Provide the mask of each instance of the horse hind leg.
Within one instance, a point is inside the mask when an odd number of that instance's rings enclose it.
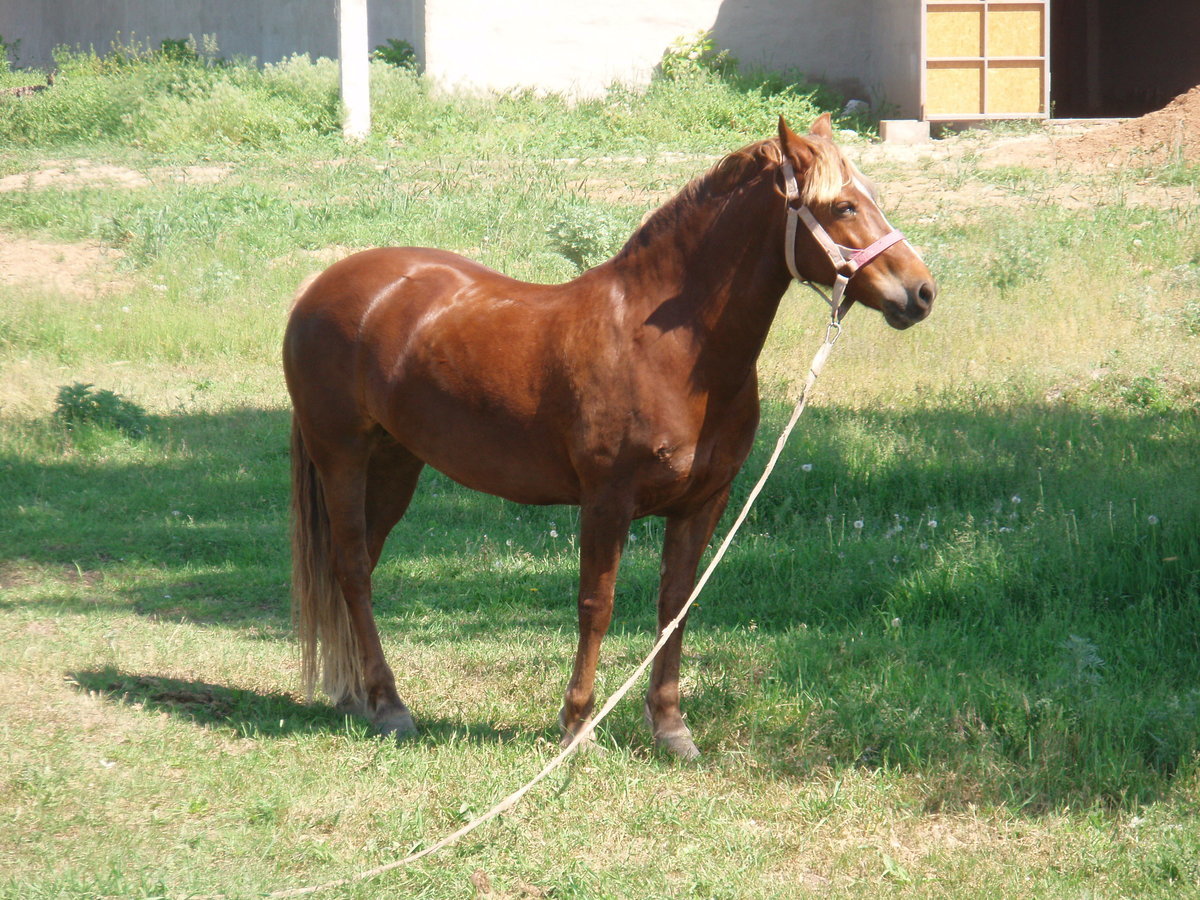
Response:
[[[424,463],[388,437],[383,437],[369,459],[366,487],[366,547],[371,573],[377,567],[387,537],[406,512],[414,495]],[[394,678],[390,669],[386,667],[385,679],[395,694]],[[382,661],[382,650],[379,655]]]
[[[394,675],[385,660],[371,605],[371,576],[388,532],[405,512],[422,465],[403,449],[372,446],[373,440],[343,441],[336,450],[323,446],[311,467],[319,473],[319,497],[326,539],[325,579],[334,589],[315,592],[297,589],[297,623],[305,653],[306,682],[311,685],[317,669],[323,669],[323,688],[338,709],[368,717],[378,732],[402,738],[416,733],[412,717],[396,690]]]

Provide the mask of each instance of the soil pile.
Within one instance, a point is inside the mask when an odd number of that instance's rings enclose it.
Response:
[[[1060,152],[1079,160],[1101,160],[1115,164],[1135,162],[1151,165],[1160,165],[1180,160],[1200,164],[1200,84],[1177,97],[1164,107],[1138,118],[1103,127],[1063,142],[1059,146]]]

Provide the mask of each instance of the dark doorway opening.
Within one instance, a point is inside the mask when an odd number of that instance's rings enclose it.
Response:
[[[1051,0],[1051,105],[1054,118],[1139,116],[1165,106],[1170,100],[1200,83],[1200,3],[1195,0]]]

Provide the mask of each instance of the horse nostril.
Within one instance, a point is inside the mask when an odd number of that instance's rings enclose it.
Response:
[[[935,284],[931,282],[923,282],[920,286],[917,293],[918,301],[918,305],[923,309],[928,309],[932,304],[936,296],[937,290]]]

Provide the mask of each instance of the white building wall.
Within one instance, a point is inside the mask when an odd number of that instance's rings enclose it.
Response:
[[[877,105],[878,111],[888,118],[915,118],[919,116],[921,99],[920,74],[923,66],[921,32],[922,25],[920,0],[875,0],[871,22],[873,31],[871,40],[874,56],[873,64],[868,69],[873,80],[865,83],[866,92]]]
[[[528,87],[575,96],[592,96],[602,93],[612,82],[646,83],[666,48],[681,35],[711,28],[720,7],[720,0],[676,0],[660,3],[632,0],[608,0],[604,4],[579,0],[532,0],[503,4],[492,0],[426,0],[425,72],[445,88],[501,91]]]
[[[712,29],[718,45],[729,50],[743,63],[771,69],[796,69],[814,77],[864,82],[862,64],[869,55],[870,10],[879,0],[674,0],[652,4],[644,0],[532,0],[508,4],[487,0],[426,0],[426,70],[444,86],[496,90],[529,87],[583,96],[599,94],[612,82],[645,83],[667,47],[678,37]]]
[[[643,0],[528,0],[506,4],[490,0],[426,0],[424,59],[427,72],[445,88],[491,91],[532,88],[575,96],[596,96],[613,83],[646,84],[666,49],[679,37],[711,30],[719,47],[728,49],[745,66],[798,71],[875,102],[886,96],[913,116],[917,99],[918,0],[676,0],[654,3]]]

